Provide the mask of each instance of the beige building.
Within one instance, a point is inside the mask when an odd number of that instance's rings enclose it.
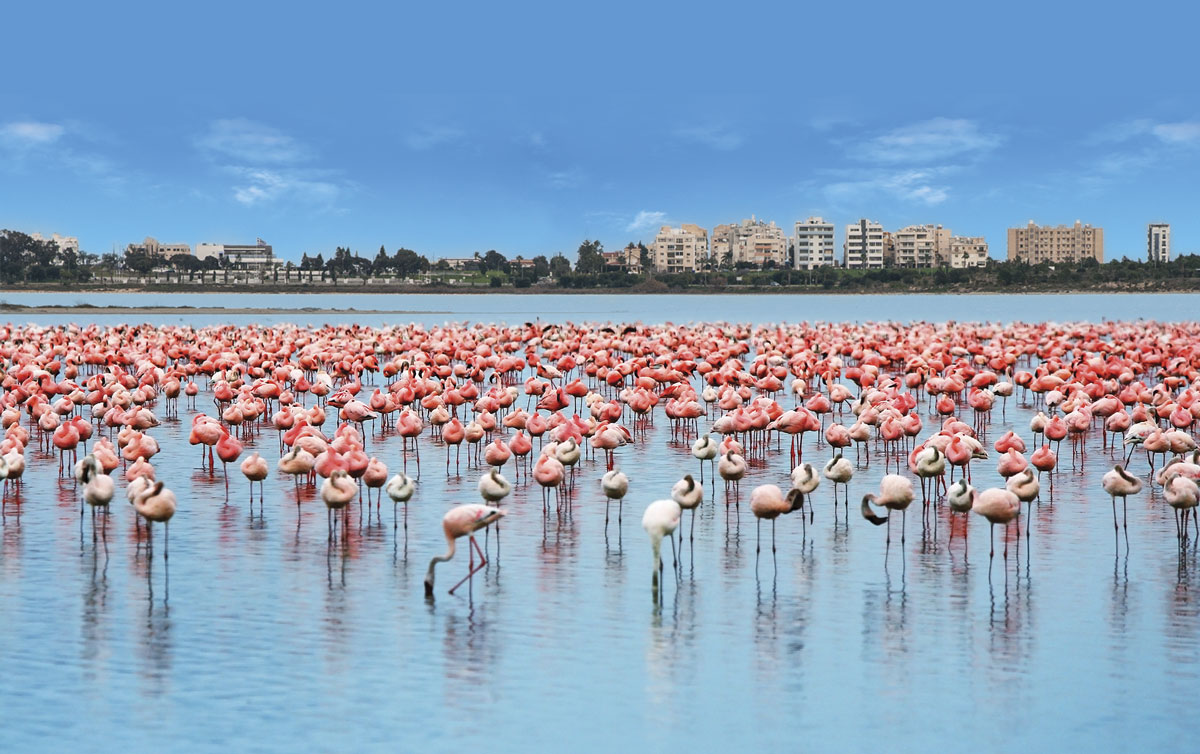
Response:
[[[619,250],[601,252],[601,256],[604,262],[606,270],[613,271],[623,271],[633,274],[638,274],[642,273],[641,260],[641,248],[637,245],[631,243]]]
[[[846,238],[843,245],[844,257],[843,263],[846,268],[882,268],[884,264],[885,231],[880,223],[861,218],[858,223],[846,225]]]
[[[1009,228],[1007,234],[1007,257],[1009,261],[1019,261],[1031,264],[1077,262],[1090,258],[1103,263],[1103,229],[1086,225],[1077,220],[1073,226],[1038,226],[1031,220],[1025,228]]]
[[[926,224],[907,226],[891,234],[894,247],[894,265],[899,267],[922,268],[930,268],[948,264],[951,250],[951,232],[940,225]]]
[[[720,263],[729,260],[730,267],[741,263],[748,263],[760,269],[769,265],[782,268],[786,260],[788,242],[783,230],[773,222],[768,223],[758,220],[753,216],[737,224],[718,225],[713,229],[711,249],[712,258]]]
[[[812,269],[822,266],[831,266],[835,264],[834,224],[819,217],[810,217],[803,221],[796,221],[792,242],[792,260],[794,269]]]
[[[953,268],[985,267],[988,262],[988,245],[984,237],[975,237],[953,236],[950,241],[949,264]]]
[[[69,236],[63,236],[57,233],[52,233],[49,238],[45,238],[38,232],[30,234],[30,238],[36,241],[42,242],[47,241],[54,243],[57,247],[60,253],[71,251],[77,254],[79,251],[79,243],[77,237]]]
[[[267,269],[283,264],[281,260],[275,258],[273,254],[273,247],[261,239],[257,239],[255,245],[245,245],[201,243],[196,246],[196,257],[201,260],[211,257],[227,262],[233,267],[239,269]]]
[[[1165,263],[1170,261],[1170,225],[1165,223],[1153,223],[1148,225],[1148,258],[1149,262]]]
[[[706,229],[693,224],[684,223],[678,228],[662,226],[650,247],[651,257],[656,271],[670,273],[697,271],[707,264],[709,256],[708,234]]]
[[[167,244],[161,243],[152,237],[146,237],[141,244],[129,244],[125,253],[144,253],[156,257],[167,259],[179,255],[191,255],[191,246],[185,243]]]

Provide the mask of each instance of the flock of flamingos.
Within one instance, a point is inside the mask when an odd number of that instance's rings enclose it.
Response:
[[[468,538],[469,569],[452,593],[488,562],[474,535],[501,522],[513,483],[540,485],[545,509],[571,503],[568,491],[589,464],[605,466],[600,486],[619,514],[631,482],[615,463],[617,454],[633,464],[653,451],[641,444],[648,423],[669,421],[674,435],[688,441],[697,466],[669,490],[635,490],[638,499],[654,498],[641,519],[655,556],[652,582],[659,595],[663,539],[683,541],[682,515],[704,503],[704,484],[723,484],[725,510],[740,516],[740,483],[750,465],[765,465],[788,444],[789,468],[748,494],[748,507],[759,523],[770,521],[773,553],[777,518],[797,512],[811,521],[815,490],[827,481],[836,507],[846,505],[854,471],[874,459],[889,472],[858,506],[865,521],[891,529],[920,495],[922,510],[946,504],[954,514],[978,513],[995,528],[1035,514],[1042,478],[1075,463],[1097,432],[1120,462],[1102,477],[1115,531],[1125,525],[1125,499],[1154,484],[1174,511],[1180,547],[1188,546],[1189,526],[1199,537],[1200,457],[1192,431],[1200,413],[1200,324],[1110,323],[1096,324],[847,324],[642,326],[638,325],[501,325],[268,327],[34,326],[0,328],[0,351],[5,363],[0,401],[0,473],[10,514],[9,485],[21,485],[29,442],[60,452],[59,475],[74,474],[83,503],[106,518],[119,481],[152,543],[151,524],[162,524],[165,550],[178,500],[153,467],[160,448],[153,435],[161,417],[190,422],[189,440],[211,471],[234,463],[253,488],[274,472],[320,489],[333,539],[355,499],[379,506],[384,493],[397,505],[420,499],[421,447],[426,467],[458,475],[463,458],[488,470],[477,483],[482,502],[452,506],[442,519],[447,551],[430,562],[424,588],[432,596],[436,565],[453,559],[458,539]],[[1031,402],[1037,410],[1026,433],[1007,432],[988,442],[991,416],[1010,399]],[[400,453],[387,460],[366,452],[373,430],[401,436]],[[976,490],[971,467],[994,459],[1005,486]],[[813,464],[803,459],[806,433],[830,453]]]

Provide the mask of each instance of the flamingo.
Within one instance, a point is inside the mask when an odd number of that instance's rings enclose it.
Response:
[[[415,484],[413,480],[402,472],[393,476],[385,486],[385,491],[394,504],[394,529],[395,527],[395,507],[400,503],[405,503],[404,527],[407,532],[407,515],[408,503],[415,491]]]
[[[694,540],[694,522],[696,510],[702,502],[704,493],[702,485],[698,484],[691,475],[687,474],[680,480],[673,485],[671,492],[671,498],[679,505],[682,510],[692,510],[691,527],[689,534],[689,541]]]
[[[475,539],[475,532],[497,522],[506,514],[505,510],[481,504],[466,504],[456,506],[448,511],[443,518],[443,529],[448,548],[446,553],[432,558],[424,581],[426,598],[432,598],[434,593],[435,568],[437,564],[447,562],[455,556],[457,538],[465,536],[469,538],[468,548],[470,559],[468,574],[448,591],[451,595],[464,582],[471,581],[473,575],[487,564],[484,554],[479,548]],[[474,562],[475,553],[479,555],[480,561],[477,567]]]
[[[997,523],[1004,524],[1007,530],[1007,525],[1018,518],[1020,511],[1020,501],[1014,493],[1006,489],[1000,488],[990,488],[980,493],[974,502],[972,510],[987,519],[990,523],[991,543],[990,557],[994,558],[994,527]],[[1003,557],[1007,558],[1008,545],[1006,537]]]
[[[1127,496],[1137,494],[1142,488],[1141,480],[1129,474],[1119,463],[1110,471],[1105,473],[1102,479],[1102,486],[1106,493],[1110,494],[1112,501],[1112,506],[1114,526],[1114,530],[1118,529],[1117,517],[1115,507],[1115,500],[1118,496],[1122,498],[1125,525],[1127,529],[1127,515],[1126,500]]]
[[[1167,503],[1172,506],[1175,514],[1177,527],[1177,536],[1181,539],[1186,536],[1186,524],[1188,513],[1191,513],[1198,537],[1200,534],[1200,525],[1196,520],[1196,512],[1197,506],[1200,501],[1200,489],[1195,481],[1190,478],[1182,476],[1174,476],[1164,488],[1164,497]]]
[[[676,501],[668,499],[654,501],[645,510],[642,521],[642,525],[650,539],[653,555],[652,587],[656,601],[658,597],[663,567],[661,556],[661,540],[665,537],[671,538],[674,563],[678,562],[673,535],[679,525],[683,510]]]
[[[700,437],[693,443],[691,451],[693,456],[700,461],[700,483],[703,484],[704,478],[704,467],[705,461],[709,461],[710,468],[719,452],[719,448],[718,444],[711,436],[711,434],[706,433]]]
[[[619,525],[622,519],[623,499],[628,490],[629,482],[628,478],[619,468],[605,472],[601,480],[601,486],[606,498],[606,528],[609,520],[609,508],[612,501],[615,500],[619,503],[618,516]]]
[[[770,520],[772,524],[772,554],[776,554],[775,531],[775,521],[780,516],[800,509],[803,503],[803,493],[797,488],[793,487],[785,496],[779,486],[771,484],[757,486],[751,493],[750,508],[757,521],[756,561],[761,549],[761,520]]]
[[[256,482],[259,484],[260,494],[260,504],[261,506],[263,495],[263,482],[268,474],[268,465],[265,459],[262,458],[259,453],[255,452],[243,461],[240,467],[243,474],[248,480],[250,487],[250,494],[251,504],[253,501],[253,489]]]
[[[793,469],[790,475],[793,489],[799,493],[799,497],[795,502],[795,509],[799,510],[804,506],[807,496],[818,488],[820,479],[814,467],[809,462],[804,462]],[[814,507],[809,505],[809,522],[813,521],[815,514]]]
[[[335,511],[345,511],[349,503],[357,495],[357,487],[344,469],[334,469],[323,483],[320,492],[322,499],[327,507],[327,520],[329,524],[329,535],[331,539],[336,523]]]
[[[177,510],[177,503],[175,495],[165,487],[161,480],[147,486],[131,500],[135,510],[146,521],[149,540],[148,548],[152,543],[151,522],[158,522],[164,525],[164,560],[169,559],[169,522]]]
[[[887,542],[890,546],[890,517],[879,517],[872,513],[870,506],[872,504],[886,508],[890,511],[900,511],[902,515],[902,544],[905,540],[905,530],[906,510],[914,498],[913,484],[908,478],[895,474],[888,474],[880,481],[880,493],[869,493],[864,496],[861,507],[863,517],[875,525],[888,524]]]
[[[851,463],[843,457],[842,453],[838,452],[825,464],[822,474],[833,483],[835,511],[836,515],[837,493],[837,488],[840,483],[846,488],[846,503],[848,507],[848,485],[853,476],[854,471]]]

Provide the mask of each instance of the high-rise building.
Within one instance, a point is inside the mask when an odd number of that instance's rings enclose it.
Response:
[[[892,233],[892,238],[894,245],[894,264],[899,267],[922,268],[930,268],[947,264],[949,260],[951,241],[951,232],[940,225],[925,224],[908,226]]]
[[[822,266],[835,265],[834,224],[819,217],[810,217],[804,221],[796,221],[792,243],[793,247],[793,269],[811,269]]]
[[[1025,228],[1009,228],[1007,234],[1007,257],[1009,261],[1018,261],[1032,264],[1077,262],[1090,258],[1103,263],[1103,228],[1086,225],[1077,220],[1073,226],[1038,226],[1031,220]]]
[[[953,236],[950,241],[949,264],[953,268],[985,267],[988,262],[988,245],[984,237],[975,237]]]
[[[777,226],[774,222],[767,223],[752,217],[737,224],[718,225],[713,229],[711,247],[712,258],[720,262],[728,260],[733,267],[740,263],[748,263],[756,267],[783,266],[787,256],[787,239],[782,228]]]
[[[884,264],[884,230],[880,223],[866,219],[860,219],[857,223],[846,226],[846,238],[844,242],[844,267],[849,268],[882,268]]]
[[[1152,262],[1165,263],[1170,261],[1170,226],[1166,223],[1151,223],[1148,227],[1148,260]]]
[[[662,226],[650,248],[655,271],[670,273],[687,272],[699,270],[708,261],[708,230],[693,224],[684,223],[678,228]]]

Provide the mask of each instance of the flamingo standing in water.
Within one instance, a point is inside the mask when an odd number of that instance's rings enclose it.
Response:
[[[980,493],[974,502],[972,510],[987,519],[991,525],[990,529],[991,541],[990,557],[994,557],[994,525],[998,524],[1004,524],[1007,530],[1008,524],[1017,519],[1020,512],[1020,501],[1014,493],[1006,489],[1000,488],[991,488]],[[1004,557],[1007,558],[1008,544],[1006,537],[1005,542]]]
[[[644,529],[650,537],[653,555],[652,587],[656,601],[660,592],[661,575],[663,568],[661,556],[661,540],[665,537],[671,538],[674,563],[678,562],[673,535],[679,525],[683,510],[675,500],[659,500],[651,503],[647,508],[643,516],[642,523]]]
[[[329,525],[329,538],[333,537],[333,530],[336,526],[336,520],[335,511],[342,511],[343,515],[349,503],[357,493],[357,485],[351,480],[347,471],[339,468],[332,471],[322,484],[321,491],[321,496],[327,507],[327,517]]]
[[[785,495],[777,485],[768,484],[756,487],[751,494],[750,507],[757,520],[756,562],[761,549],[761,520],[770,520],[772,525],[772,554],[776,554],[775,533],[775,522],[778,517],[799,509],[803,500],[803,493],[798,489],[794,487]]]
[[[885,517],[876,516],[870,509],[871,504],[884,507],[891,511],[902,511],[902,544],[905,540],[905,532],[906,510],[915,497],[912,482],[908,478],[895,474],[888,474],[881,480],[879,493],[869,493],[864,496],[861,508],[863,517],[875,525],[888,524],[887,544],[890,544],[890,522],[891,516]]]
[[[385,487],[385,491],[394,504],[394,529],[395,527],[395,507],[400,503],[405,503],[404,527],[407,532],[407,504],[415,492],[415,484],[413,480],[402,472],[392,477]]]
[[[601,480],[601,486],[606,498],[606,528],[609,520],[609,508],[612,501],[616,500],[619,504],[618,515],[618,522],[621,523],[623,508],[623,498],[628,490],[629,481],[627,476],[617,468],[605,473]]]
[[[487,564],[484,554],[479,548],[475,539],[475,532],[488,526],[506,515],[505,510],[481,504],[467,504],[457,506],[448,511],[443,518],[443,529],[448,547],[447,553],[432,558],[424,581],[426,598],[432,598],[434,591],[435,566],[450,560],[455,556],[457,539],[464,536],[469,538],[468,550],[470,555],[469,573],[449,590],[450,595],[463,583],[472,580],[472,576]],[[480,561],[477,567],[474,562],[475,553],[479,555]]]
[[[706,461],[712,466],[714,460],[719,453],[719,445],[710,435],[706,433],[699,438],[693,443],[691,452],[693,456],[699,460],[701,474],[699,483],[703,484],[704,478],[704,466]]]
[[[242,462],[240,467],[243,474],[248,480],[250,487],[250,496],[251,504],[253,501],[253,489],[256,482],[259,484],[260,494],[260,508],[263,500],[263,482],[268,474],[268,465],[266,460],[261,457],[259,453],[255,452]]]
[[[698,484],[690,474],[672,485],[671,498],[684,510],[692,510],[689,541],[694,540],[694,520],[696,510],[702,502],[704,493],[702,485]]]
[[[819,486],[820,478],[817,474],[815,468],[809,463],[805,462],[795,467],[792,471],[790,477],[793,489],[799,493],[799,497],[795,502],[795,510],[800,510],[804,505],[808,495],[815,491]],[[809,523],[815,516],[815,509],[810,504],[809,509]]]
[[[147,487],[132,500],[136,513],[146,520],[149,543],[148,548],[152,543],[152,531],[150,526],[151,522],[161,522],[164,526],[164,560],[169,558],[169,521],[175,513],[177,508],[176,497],[170,490],[165,488],[162,481],[158,481]]]
[[[1186,523],[1189,511],[1192,516],[1197,535],[1200,536],[1200,523],[1197,523],[1196,514],[1197,507],[1200,502],[1200,489],[1195,481],[1188,477],[1180,476],[1175,476],[1164,486],[1164,497],[1167,503],[1172,506],[1175,514],[1177,526],[1177,536],[1182,540],[1186,535]]]
[[[832,482],[834,492],[835,516],[837,509],[837,489],[839,484],[844,486],[846,494],[845,503],[848,507],[848,483],[852,479],[854,471],[852,464],[839,452],[828,461],[823,469],[823,475]]]
[[[1111,496],[1114,525],[1114,530],[1118,529],[1117,517],[1115,509],[1115,500],[1118,496],[1122,498],[1124,523],[1127,530],[1127,515],[1126,500],[1127,496],[1136,494],[1142,490],[1142,480],[1129,474],[1122,465],[1117,464],[1111,471],[1104,474],[1102,478],[1102,488]]]

